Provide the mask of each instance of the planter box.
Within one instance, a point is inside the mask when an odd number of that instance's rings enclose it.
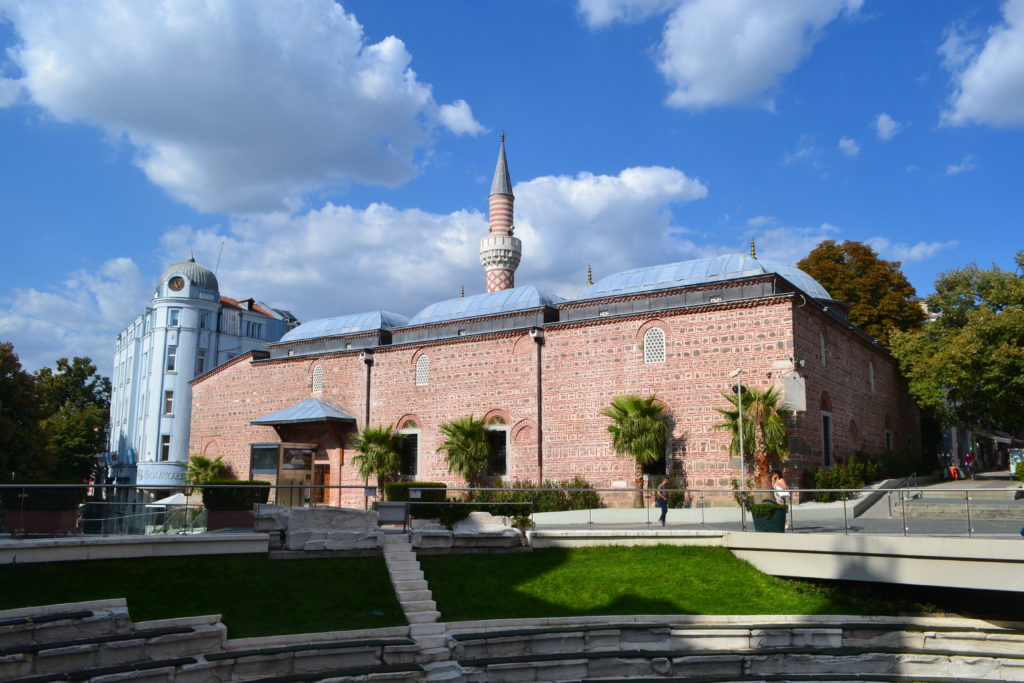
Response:
[[[5,514],[5,524],[7,532],[16,533],[66,534],[77,532],[78,509],[62,510],[9,510]]]
[[[253,529],[254,525],[254,514],[253,510],[207,510],[207,530],[213,530],[229,528],[238,528]]]
[[[755,531],[762,532],[767,532],[784,533],[787,519],[788,508],[780,507],[774,510],[771,514],[767,516],[756,514],[752,510],[751,515],[753,520]]]

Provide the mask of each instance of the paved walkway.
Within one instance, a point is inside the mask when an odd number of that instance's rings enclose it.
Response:
[[[928,536],[969,536],[999,538],[1020,537],[1024,521],[1024,498],[1015,498],[1015,493],[1022,490],[1019,483],[1012,480],[1008,471],[981,473],[973,480],[943,481],[923,481],[909,489],[914,501],[943,501],[949,505],[948,512],[928,519],[905,519],[892,516],[887,494],[859,516],[855,516],[856,505],[870,494],[867,489],[852,500],[826,503],[804,502],[791,507],[792,531],[799,533],[835,533]],[[645,509],[614,508],[534,514],[536,528],[611,528],[634,529],[659,528],[657,523],[659,512],[655,507]],[[739,507],[669,509],[666,529],[711,529],[737,531],[745,527],[752,529],[749,513],[742,522]],[[952,513],[967,509],[969,495],[971,505],[1002,505],[1010,511],[1010,519],[951,519]]]

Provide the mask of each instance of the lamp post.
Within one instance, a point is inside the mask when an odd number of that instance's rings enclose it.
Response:
[[[738,399],[738,423],[739,445],[739,451],[741,462],[741,489],[746,489],[745,477],[746,479],[743,433],[743,423],[742,400],[743,389],[742,382],[740,381],[733,387]],[[741,527],[745,532],[745,512],[741,498]],[[743,373],[743,369],[737,369],[729,373],[729,378],[734,378],[738,377]]]

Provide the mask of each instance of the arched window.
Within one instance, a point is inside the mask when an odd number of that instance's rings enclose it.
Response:
[[[819,330],[819,359],[823,366],[827,364],[827,343],[826,337],[824,331]]]
[[[429,359],[427,355],[421,355],[416,363],[415,378],[415,383],[419,386],[428,385],[429,381]]]
[[[399,474],[403,480],[415,480],[418,470],[418,456],[420,427],[416,421],[408,419],[401,424],[398,430],[401,440],[399,451],[400,461]]]
[[[319,393],[323,391],[324,387],[324,374],[322,366],[316,365],[313,370],[312,377],[312,391],[315,393]]]
[[[873,360],[869,360],[868,372],[868,376],[870,389],[873,393],[876,389],[875,378],[875,365]]]
[[[665,348],[665,334],[663,330],[657,327],[653,327],[644,334],[643,350],[644,348],[644,359],[645,363],[657,363],[664,362],[666,357]]]
[[[502,416],[494,416],[487,420],[486,427],[489,453],[487,471],[488,476],[502,476],[508,473],[507,456],[508,433],[507,422]]]

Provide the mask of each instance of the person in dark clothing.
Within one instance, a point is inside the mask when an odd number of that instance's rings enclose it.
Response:
[[[669,477],[665,477],[661,483],[657,488],[655,502],[656,506],[660,508],[661,512],[659,521],[662,526],[666,526],[666,521],[668,505],[667,494],[666,490],[670,483]]]

